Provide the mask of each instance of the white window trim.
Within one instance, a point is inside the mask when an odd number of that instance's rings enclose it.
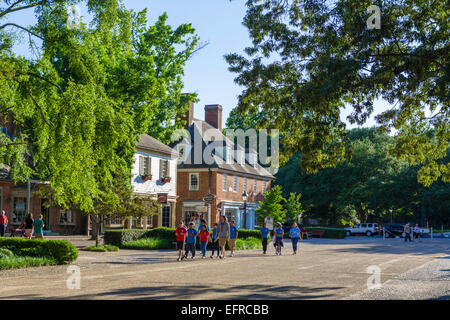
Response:
[[[190,173],[189,176],[189,191],[198,191],[199,189],[199,173]],[[192,187],[191,182],[191,176],[196,176],[197,178],[197,187],[195,188]]]
[[[253,191],[256,196],[257,193],[257,179],[254,179],[254,182]]]
[[[233,192],[237,193],[238,189],[238,178],[239,177],[235,176],[233,178]]]

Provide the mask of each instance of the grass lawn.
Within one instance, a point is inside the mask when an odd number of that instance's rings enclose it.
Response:
[[[86,251],[97,252],[106,252],[117,251],[120,249],[116,246],[112,245],[101,245],[97,246],[93,245],[91,246],[87,246],[82,249],[82,250]]]

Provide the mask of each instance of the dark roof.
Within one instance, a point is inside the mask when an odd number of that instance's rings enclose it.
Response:
[[[227,163],[221,156],[214,154],[212,156],[212,164],[206,163],[202,156],[201,163],[194,164],[194,152],[191,151],[189,155],[190,159],[190,163],[184,162],[178,165],[179,169],[217,168],[226,171],[234,172],[249,175],[256,176],[270,180],[274,179],[273,175],[259,164],[254,167],[248,163],[248,161],[244,158],[244,164],[242,165],[233,159],[233,163]],[[244,148],[237,146],[230,140],[219,130],[202,120],[195,119],[189,128],[190,142],[185,138],[182,139],[171,145],[174,147],[179,143],[190,144],[193,151],[196,146],[195,141],[195,137],[201,137],[202,153],[212,140],[216,146],[220,146],[226,143],[233,150],[240,149],[245,152]]]
[[[138,143],[137,144],[137,148],[141,149],[145,149],[145,150],[158,152],[164,154],[169,155],[173,158],[177,158],[178,154],[175,150],[156,139],[146,134],[142,134]]]

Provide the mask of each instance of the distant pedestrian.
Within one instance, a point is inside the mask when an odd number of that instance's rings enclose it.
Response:
[[[297,254],[297,247],[298,241],[302,239],[301,230],[298,228],[297,223],[294,222],[289,232],[290,232],[291,240],[293,249],[293,253],[294,255]]]
[[[222,219],[221,220],[218,225],[219,240],[219,244],[221,252],[219,258],[221,259],[225,258],[225,247],[227,242],[230,238],[230,226],[225,215],[222,215],[220,219]]]
[[[274,231],[275,243],[274,243],[276,250],[276,255],[281,255],[281,248],[284,247],[283,240],[284,231],[282,227],[282,224],[278,222],[277,224],[277,228]]]
[[[228,240],[228,244],[231,252],[229,257],[233,257],[234,255],[234,251],[236,244],[236,243],[238,236],[238,230],[236,226],[235,225],[235,221],[231,221],[230,226],[230,239]]]
[[[416,224],[413,230],[413,241],[418,238],[419,240],[420,243],[421,241],[421,231],[418,225],[419,224]]]
[[[180,261],[184,259],[184,255],[183,253],[187,231],[186,227],[184,226],[184,222],[180,220],[178,228],[176,230],[177,243],[178,257],[177,261]]]
[[[35,238],[38,238],[43,239],[43,227],[45,226],[43,220],[42,221],[43,216],[41,215],[39,215],[39,218],[34,220],[33,222],[34,230],[34,234]]]
[[[411,232],[411,228],[409,223],[407,223],[404,228],[405,240],[406,243],[409,240],[411,243],[411,238],[410,234]]]
[[[212,232],[211,239],[212,253],[210,258],[212,259],[214,256],[214,252],[217,251],[217,256],[218,258],[220,253],[219,244],[219,238],[218,227],[218,223],[215,223]]]
[[[5,235],[6,230],[8,223],[8,217],[6,215],[4,210],[3,210],[0,215],[0,237],[4,237]]]
[[[189,252],[191,252],[192,256],[191,258],[194,259],[196,251],[196,238],[198,234],[197,230],[194,227],[194,223],[190,221],[189,228],[187,231],[187,237],[186,244],[185,257],[187,260]]]
[[[202,259],[206,258],[207,245],[208,241],[208,237],[210,233],[209,231],[209,227],[206,224],[206,222],[203,218],[201,221],[201,224],[199,228],[200,240],[202,255]]]
[[[266,254],[267,250],[268,238],[269,233],[269,229],[267,227],[266,223],[264,223],[262,228],[260,230],[261,234],[261,238],[263,249],[263,254]]]
[[[33,225],[34,219],[33,221],[32,215],[33,214],[29,213],[26,218],[25,221],[25,234],[27,239],[31,239],[32,238],[33,230]]]

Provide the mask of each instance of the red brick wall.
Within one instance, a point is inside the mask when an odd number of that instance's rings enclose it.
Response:
[[[182,201],[192,200],[203,201],[203,197],[209,192],[209,173],[206,171],[192,171],[190,172],[178,172],[177,177],[177,185],[178,199],[176,213],[176,224],[182,219]],[[242,202],[242,195],[244,192],[244,176],[238,176],[237,185],[238,185],[237,192],[223,191],[223,174],[212,171],[211,192],[216,195],[216,199],[211,206],[211,211],[212,223],[219,221],[220,212],[218,210],[218,206],[221,201],[231,201]],[[253,194],[254,179],[250,178],[247,178],[247,188],[248,202],[257,202],[263,200],[263,180],[257,180],[257,194]],[[199,191],[189,191],[189,173],[199,173]],[[227,174],[227,191],[230,186],[233,188],[234,176],[230,174]],[[267,191],[270,187],[270,181],[267,181]]]

